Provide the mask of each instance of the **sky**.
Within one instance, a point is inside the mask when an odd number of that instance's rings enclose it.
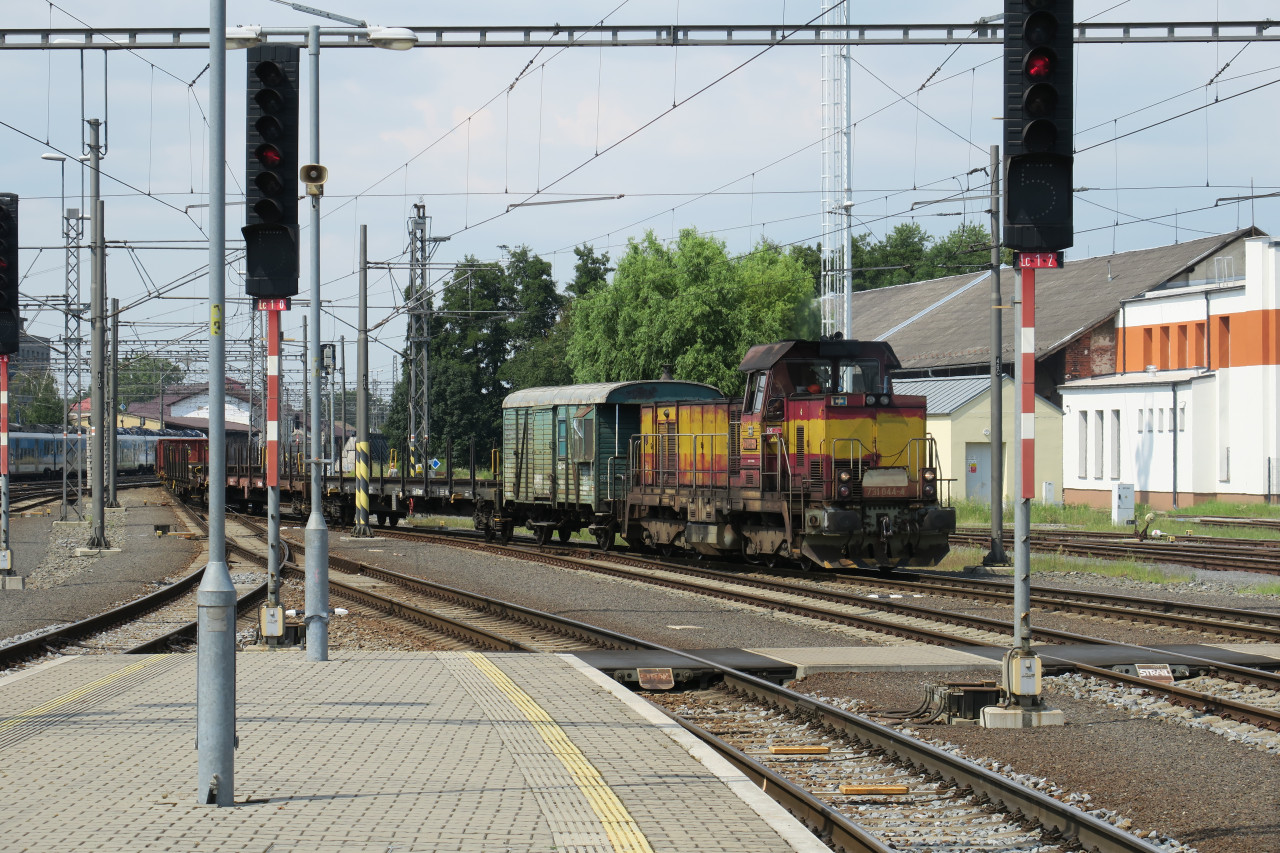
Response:
[[[815,46],[611,48],[571,48],[324,49],[320,56],[320,161],[329,168],[321,228],[322,340],[345,338],[353,382],[359,225],[368,225],[370,258],[392,264],[370,275],[371,381],[388,393],[405,330],[399,295],[407,281],[406,224],[415,204],[424,205],[440,243],[433,260],[432,281],[466,257],[502,262],[505,247],[525,246],[550,261],[561,286],[573,276],[574,246],[589,244],[615,261],[648,230],[667,241],[689,226],[722,239],[732,255],[748,251],[761,240],[812,245],[821,236],[821,56]],[[82,119],[106,119],[102,185],[107,239],[131,244],[108,252],[108,295],[121,300],[121,355],[157,354],[187,362],[198,380],[207,343],[207,246],[209,73],[207,50],[0,50],[0,104],[0,190],[20,195],[24,303],[61,299],[64,277],[60,209],[83,206]],[[1280,198],[1224,203],[1220,199],[1280,191],[1275,144],[1280,127],[1280,43],[1090,45],[1076,48],[1076,202],[1076,238],[1068,259],[1160,246],[1255,224],[1269,234],[1279,230]],[[969,189],[982,196],[989,147],[1001,140],[998,46],[857,46],[853,85],[853,218],[875,238],[910,220],[939,237],[968,219],[987,225],[986,204],[911,206]],[[311,0],[307,5],[385,26],[655,24],[802,24],[819,16],[820,3],[791,0],[636,0],[458,3],[364,0]],[[8,0],[6,28],[208,27],[208,3],[128,0]],[[1255,0],[1075,0],[1077,21],[1254,21],[1274,13],[1274,4]],[[1002,11],[992,0],[900,3],[849,0],[854,22],[964,25]],[[242,224],[245,53],[228,54],[227,237],[234,242]],[[227,23],[268,27],[342,26],[268,0],[228,0]],[[229,349],[250,338],[250,313],[236,267],[227,276]],[[29,332],[60,338],[63,315],[47,307],[27,312]],[[284,319],[285,337],[299,340],[307,301],[301,297]],[[617,195],[608,201],[508,208],[508,204]],[[302,291],[307,292],[310,232],[304,227]],[[71,158],[61,166],[40,157],[59,150]],[[291,360],[286,382],[301,381],[300,362]],[[309,71],[303,55],[304,128]],[[82,298],[90,296],[86,252]]]

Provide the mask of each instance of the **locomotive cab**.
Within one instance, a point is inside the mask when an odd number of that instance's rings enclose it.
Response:
[[[900,365],[890,346],[882,342],[838,341],[791,341],[752,348],[739,368],[749,375],[740,415],[739,484],[747,494],[759,487],[760,505],[781,503],[782,524],[744,524],[747,556],[801,555],[820,566],[934,564],[947,552],[947,536],[954,527],[954,510],[938,505],[937,450],[925,427],[925,398],[894,394],[888,372]]]

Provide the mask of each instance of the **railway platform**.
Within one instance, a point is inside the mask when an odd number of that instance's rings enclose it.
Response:
[[[6,850],[185,851],[259,851],[267,853],[474,851],[478,853],[594,853],[686,851],[773,853],[827,851],[808,831],[725,762],[629,690],[570,656],[521,654],[341,652],[325,663],[306,662],[299,651],[241,653],[237,658],[237,735],[233,806],[221,808],[196,802],[196,655],[68,657],[0,679],[0,751],[6,792],[0,827]]]

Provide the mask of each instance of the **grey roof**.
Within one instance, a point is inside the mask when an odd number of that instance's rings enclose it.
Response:
[[[854,339],[889,341],[906,370],[981,364],[989,362],[991,294],[989,270],[939,279],[858,292],[853,295]],[[1068,262],[1062,270],[1038,270],[1036,282],[1036,357],[1044,358],[1118,313],[1122,300],[1131,299],[1166,282],[1235,241],[1263,234],[1252,227],[1175,245]],[[1014,311],[1004,311],[1002,357],[1007,360],[1015,356]],[[1001,272],[1002,304],[1012,305],[1016,278],[1007,267]]]
[[[503,402],[503,409],[530,406],[594,405],[604,403],[636,403],[654,400],[670,401],[719,399],[723,396],[719,390],[710,385],[674,380],[652,380],[606,383],[595,383],[570,386],[540,387],[520,390],[508,395]]]
[[[989,376],[965,376],[961,377],[929,377],[894,379],[892,384],[895,395],[912,395],[927,397],[927,415],[949,415],[989,390],[991,382]],[[1004,383],[1011,384],[1012,380],[1007,376],[1003,376]]]

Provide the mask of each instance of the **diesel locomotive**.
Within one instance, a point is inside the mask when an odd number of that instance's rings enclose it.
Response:
[[[528,527],[542,543],[586,528],[605,549],[620,535],[631,547],[648,547],[667,555],[679,551],[768,563],[795,562],[814,567],[933,565],[947,553],[949,534],[955,530],[955,511],[940,501],[936,444],[926,431],[925,398],[894,394],[889,372],[900,365],[890,346],[884,342],[795,340],[752,347],[739,367],[748,376],[743,399],[728,399],[712,386],[668,380],[525,389],[504,400],[500,475],[491,490],[477,493],[475,525],[490,537],[509,538],[516,527]]]

